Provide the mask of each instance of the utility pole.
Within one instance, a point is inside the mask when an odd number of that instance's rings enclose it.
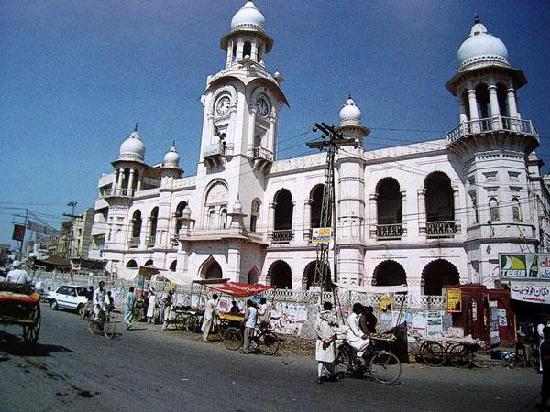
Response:
[[[74,219],[79,217],[74,214],[75,210],[75,206],[76,206],[78,202],[76,201],[71,201],[66,204],[71,207],[71,214],[65,213],[63,213],[63,216],[72,218],[71,219],[71,229],[69,235],[68,256],[66,257],[70,258],[71,255],[73,250],[73,244],[74,238],[73,234],[74,226]]]
[[[339,147],[346,146],[358,147],[358,142],[352,138],[346,138],[339,132],[337,132],[334,125],[328,125],[324,123],[315,123],[314,132],[320,130],[323,134],[322,138],[306,143],[309,148],[316,148],[327,153],[325,176],[325,187],[321,211],[321,219],[320,224],[321,228],[328,228],[332,226],[331,238],[334,239],[334,252],[333,279],[335,283],[337,279],[336,237],[335,170],[335,158]],[[330,240],[317,244],[315,271],[313,285],[320,286],[322,291],[327,282],[328,272],[330,266],[328,249]]]

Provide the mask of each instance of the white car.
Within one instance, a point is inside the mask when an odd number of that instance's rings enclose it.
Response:
[[[87,301],[86,288],[81,286],[62,285],[54,291],[49,293],[47,298],[50,303],[50,307],[55,310],[58,309],[69,309],[77,311],[79,314],[83,310]]]

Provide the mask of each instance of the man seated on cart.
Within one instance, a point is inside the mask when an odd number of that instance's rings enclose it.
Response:
[[[365,362],[362,356],[367,349],[369,344],[369,336],[363,332],[360,328],[359,323],[359,318],[363,311],[363,306],[359,303],[355,303],[352,308],[352,313],[348,317],[346,323],[349,328],[347,334],[346,340],[351,347],[357,351],[357,357],[359,362],[363,364]]]
[[[99,319],[102,324],[104,319],[104,314],[106,306],[106,297],[105,282],[100,280],[98,288],[94,292],[93,302],[94,304],[94,318],[97,322]]]
[[[9,283],[24,285],[29,282],[28,277],[27,271],[23,269],[20,269],[20,265],[21,265],[19,261],[15,260],[12,265],[12,270],[9,271],[6,277],[6,281]]]

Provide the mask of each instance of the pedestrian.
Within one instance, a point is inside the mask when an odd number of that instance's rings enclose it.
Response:
[[[148,323],[154,323],[155,311],[156,295],[155,290],[152,286],[150,289],[149,287],[149,296],[147,314]]]
[[[369,343],[368,335],[362,332],[359,326],[359,317],[363,311],[363,306],[359,303],[355,303],[352,308],[352,313],[348,316],[346,324],[349,328],[347,334],[347,341],[349,345],[357,351],[357,359],[359,363],[363,364],[366,362],[362,357],[367,348]]]
[[[136,296],[134,292],[134,287],[130,287],[128,293],[126,297],[125,312],[125,320],[127,327],[126,325],[127,330],[130,330],[134,315],[134,309],[136,302]]]
[[[270,325],[270,309],[267,303],[267,302],[266,298],[262,297],[259,302],[260,304],[258,308],[258,322],[260,329],[269,329]]]
[[[113,311],[115,309],[114,298],[111,291],[107,291],[106,294],[106,311],[109,312]]]
[[[258,311],[256,304],[252,300],[248,299],[247,302],[247,306],[245,316],[244,343],[242,351],[244,353],[249,353],[249,341],[252,334],[256,326],[257,321]]]
[[[163,299],[162,301],[164,306],[163,317],[162,323],[163,323],[162,329],[165,330],[167,329],[170,318],[171,313],[171,309],[173,298],[173,291],[171,288]]]
[[[103,323],[103,317],[106,306],[106,301],[105,303],[106,297],[105,282],[100,280],[98,287],[94,292],[93,302],[94,308],[94,320],[101,320],[101,323]]]
[[[542,362],[541,346],[544,341],[544,329],[547,325],[543,322],[542,322],[538,324],[536,329],[539,340],[539,369],[538,373],[543,373]]]
[[[206,342],[208,341],[208,336],[212,328],[213,324],[214,316],[215,316],[218,296],[217,294],[213,294],[212,298],[207,301],[205,305],[205,309],[202,327],[201,329],[203,333],[203,341]]]
[[[21,263],[16,259],[12,264],[12,268],[7,274],[6,278],[6,282],[11,283],[22,285],[25,285],[29,282],[27,270],[21,269]]]
[[[336,359],[336,329],[338,325],[337,319],[332,311],[333,306],[331,302],[324,302],[323,309],[319,314],[315,324],[315,328],[317,336],[315,354],[315,358],[318,363],[318,368],[317,383],[321,384],[326,380],[336,380],[336,377],[334,363]],[[326,378],[323,373],[323,369],[327,369],[328,375]]]
[[[377,318],[373,313],[373,309],[372,305],[367,307],[363,307],[363,312],[360,316],[359,320],[359,324],[360,328],[363,333],[368,334],[375,333],[376,331]]]
[[[540,346],[541,361],[543,369],[543,373],[541,389],[541,403],[542,404],[538,405],[541,411],[546,410],[548,402],[550,398],[550,327],[546,326],[543,330],[544,339]]]

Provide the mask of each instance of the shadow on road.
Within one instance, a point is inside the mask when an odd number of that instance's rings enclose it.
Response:
[[[51,353],[56,352],[73,352],[69,349],[60,345],[42,344],[38,343],[34,344],[27,344],[18,338],[17,336],[4,331],[0,331],[0,352],[18,356],[50,356]]]

